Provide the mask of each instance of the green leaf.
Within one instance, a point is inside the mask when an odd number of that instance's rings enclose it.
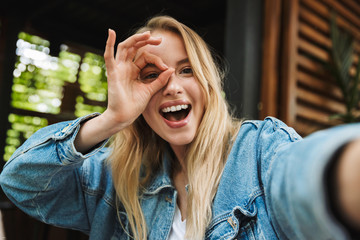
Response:
[[[331,117],[332,118],[340,119],[344,122],[351,122],[356,121],[356,117],[353,114],[353,110],[357,107],[359,99],[359,92],[358,87],[360,79],[360,59],[358,64],[355,78],[350,75],[350,70],[353,64],[354,48],[354,40],[352,36],[348,33],[344,31],[339,28],[336,22],[336,15],[333,11],[330,21],[330,36],[332,41],[331,56],[330,65],[325,65],[330,71],[330,72],[334,77],[338,86],[342,92],[346,107],[346,114],[338,114]]]

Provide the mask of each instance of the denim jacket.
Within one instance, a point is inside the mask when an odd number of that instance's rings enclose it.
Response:
[[[348,239],[346,232],[333,216],[330,210],[324,184],[324,174],[334,152],[344,144],[360,136],[359,125],[347,125],[320,131],[303,139],[293,130],[277,119],[269,117],[262,121],[244,121],[228,157],[212,207],[212,219],[205,233],[205,240],[220,239]],[[95,115],[90,115],[73,121],[58,123],[41,129],[26,141],[13,155],[4,168],[0,176],[1,186],[11,201],[28,214],[46,223],[61,227],[79,230],[88,234],[90,239],[130,239],[127,216],[121,204],[117,207],[110,169],[105,160],[109,155],[110,150],[101,144],[85,155],[77,152],[74,146],[74,139],[79,129],[80,123]],[[177,192],[170,178],[170,159],[165,155],[163,162],[163,167],[148,186],[141,198],[141,204],[148,228],[148,239],[167,239],[171,228],[176,205]]]

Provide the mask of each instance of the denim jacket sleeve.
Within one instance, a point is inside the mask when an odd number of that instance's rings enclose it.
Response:
[[[284,123],[276,119],[270,118],[271,121],[266,121],[261,139],[262,143],[259,149],[261,152],[262,171],[267,172],[262,177],[268,209],[270,217],[279,237],[283,239],[350,239],[341,224],[335,219],[329,206],[329,202],[325,179],[327,167],[336,151],[345,144],[357,138],[360,138],[360,125],[356,124],[345,125],[319,131],[301,140],[292,128],[287,127]],[[281,145],[274,144],[277,138],[289,139]]]
[[[84,232],[88,232],[90,228],[89,220],[86,209],[84,207],[84,199],[80,177],[79,170],[83,164],[84,160],[98,153],[106,143],[106,141],[101,144],[90,152],[84,155],[76,151],[73,142],[82,122],[98,114],[93,114],[71,121],[58,123],[41,129],[34,134],[20,147],[16,151],[11,158],[5,165],[0,177],[1,186],[8,197],[12,201],[21,209],[28,214],[37,218],[44,222],[55,225],[80,230]]]

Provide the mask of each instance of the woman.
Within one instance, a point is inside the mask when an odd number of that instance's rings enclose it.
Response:
[[[222,96],[221,80],[223,76],[204,41],[192,30],[170,17],[160,16],[152,19],[134,35],[119,44],[114,57],[115,32],[110,30],[104,54],[108,77],[108,107],[102,115],[94,114],[69,122],[52,125],[37,132],[16,151],[5,167],[0,178],[2,187],[10,199],[27,213],[47,223],[83,231],[93,239],[187,239],[341,239],[350,237],[350,233],[344,226],[349,223],[354,227],[360,226],[358,205],[360,200],[352,198],[357,191],[356,164],[351,155],[356,153],[360,132],[357,126],[346,126],[317,133],[303,140],[291,129],[277,119],[268,118],[263,121],[239,121],[231,117],[226,102]],[[114,136],[110,149],[103,147],[111,136]]]

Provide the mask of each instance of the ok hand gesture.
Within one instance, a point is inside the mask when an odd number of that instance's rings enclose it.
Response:
[[[114,124],[121,125],[121,128],[128,126],[144,111],[151,97],[165,85],[174,70],[167,67],[163,62],[161,58],[157,56],[144,51],[141,55],[137,56],[138,50],[146,45],[157,45],[161,43],[161,38],[151,37],[150,32],[146,32],[134,35],[117,45],[116,57],[114,54],[114,47],[116,36],[114,31],[109,29],[109,34],[104,55],[105,62],[107,70],[108,84],[108,105],[107,109],[104,113],[108,118],[109,122]],[[148,64],[153,64],[163,72],[159,75],[157,79],[151,82],[143,82],[138,79],[140,71]],[[135,61],[134,61],[136,55],[137,57]]]

